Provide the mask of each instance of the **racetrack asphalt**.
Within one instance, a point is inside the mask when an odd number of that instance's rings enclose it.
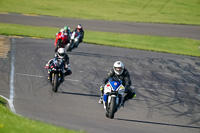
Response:
[[[60,28],[66,25],[70,26],[73,30],[78,24],[82,24],[85,30],[97,31],[110,32],[124,33],[133,34],[150,35],[161,36],[174,37],[189,38],[196,39],[200,40],[200,26],[188,25],[165,24],[144,23],[130,22],[121,22],[111,21],[91,20],[76,19],[70,18],[62,18],[46,16],[26,16],[19,14],[0,14],[0,23],[10,23],[26,25],[39,26],[55,27]]]
[[[54,48],[53,44],[54,40],[46,39],[16,38],[11,39],[12,48],[11,52],[14,52],[14,92],[14,105],[17,114],[34,119],[39,120],[67,128],[85,131],[89,133],[127,133],[131,132],[136,133],[179,133],[177,132],[186,133],[190,132],[195,133],[200,132],[200,80],[200,62],[199,57],[195,57],[155,52],[104,46],[83,43],[76,49],[69,54],[72,72],[71,76],[66,77],[64,82],[59,88],[57,93],[52,92],[50,83],[47,79],[47,70],[43,69],[46,63],[54,54],[53,50]],[[124,62],[125,66],[131,74],[132,86],[137,93],[137,98],[129,101],[115,114],[115,118],[111,120],[105,117],[105,111],[102,105],[98,104],[99,96],[99,88],[103,78],[112,67],[115,60],[120,60]],[[10,78],[12,58],[10,52],[7,58],[0,58],[1,77],[0,84],[0,95],[10,98]]]

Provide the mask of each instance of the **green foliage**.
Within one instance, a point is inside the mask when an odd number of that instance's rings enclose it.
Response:
[[[144,35],[124,34],[117,33],[101,32],[89,31],[85,31],[85,35],[84,42],[95,44],[105,45],[112,46],[130,48],[147,50],[164,52],[171,53],[179,54],[196,56],[200,56],[200,49],[199,51],[200,41],[198,40],[182,38],[169,37],[151,36]],[[47,38],[54,39],[55,35],[55,33],[60,30],[58,28],[42,27],[31,26],[27,26],[12,24],[8,24],[0,23],[0,34],[5,35],[14,35],[25,36],[41,38]]]
[[[13,114],[11,111],[6,108],[4,103],[6,102],[5,100],[0,97],[0,133],[81,133],[81,132],[64,129],[65,128],[56,127],[52,125],[43,123],[43,122],[36,121]]]
[[[155,51],[170,53],[186,55],[199,56],[200,56],[200,51],[199,47],[200,45],[200,41],[198,40],[182,38],[168,37],[154,36],[142,35],[126,34],[114,33],[102,32],[86,31],[86,36],[84,41],[91,43],[120,47],[130,48]]]
[[[187,24],[191,24],[200,25],[200,9],[199,11],[200,4],[199,0],[124,0],[126,1],[120,0],[56,0],[58,1],[52,0],[10,0],[0,0],[0,12],[10,12],[26,14],[47,15],[54,16],[75,18],[92,19],[96,19],[118,21],[126,21],[147,22],[166,23]]]
[[[59,31],[61,29],[57,28],[41,27],[29,26],[13,24],[4,24],[0,23],[0,34],[7,35],[18,36],[16,35],[24,36],[40,38],[51,38],[51,39],[55,38],[55,33]]]

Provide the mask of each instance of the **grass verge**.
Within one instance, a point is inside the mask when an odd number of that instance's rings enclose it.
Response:
[[[118,21],[126,21],[147,22],[166,23],[185,24],[189,24],[200,25],[200,9],[199,11],[200,4],[199,0],[139,0],[125,0],[127,1],[119,0],[60,0],[28,0],[0,0],[0,12],[3,13],[7,12],[12,13],[17,13],[39,15],[45,15],[63,17],[77,18],[88,19],[96,19]]]
[[[1,96],[0,98],[0,133],[82,133],[84,132],[72,131],[74,130],[69,130],[62,128],[50,125],[51,124],[46,124],[42,122],[31,120],[27,118],[21,117],[12,113],[11,111],[6,108],[6,102]]]
[[[200,41],[198,40],[182,38],[169,37],[153,36],[141,35],[127,34],[115,33],[105,32],[85,31],[85,35],[84,42],[88,43],[111,46],[128,48],[146,50],[162,52],[178,54],[194,56],[199,56],[200,58],[200,51],[199,47],[200,45]],[[0,34],[5,35],[20,36],[24,36],[40,38],[45,38],[54,39],[55,37],[55,33],[59,31],[59,28],[45,27],[27,26],[14,24],[10,24],[0,23]]]

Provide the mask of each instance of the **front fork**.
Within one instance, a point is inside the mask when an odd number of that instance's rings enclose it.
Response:
[[[54,83],[54,76],[55,74],[53,72],[51,75],[50,73],[50,78],[52,83]],[[62,77],[61,76],[60,72],[58,75],[59,79],[59,81],[63,80],[64,77],[64,73]]]
[[[111,95],[109,96],[108,94],[104,94],[103,97],[104,109],[106,109],[110,106],[110,102],[112,97],[116,97],[116,105],[118,106],[117,110],[120,108],[122,101],[123,100],[121,95],[115,96],[117,95]]]

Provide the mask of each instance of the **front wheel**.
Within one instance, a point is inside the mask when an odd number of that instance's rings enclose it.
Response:
[[[58,81],[58,74],[54,74],[54,78],[53,91],[56,92],[57,92],[59,84]]]
[[[116,111],[116,97],[111,97],[110,105],[106,113],[106,116],[109,118],[113,119],[114,117],[114,115]]]
[[[71,52],[73,43],[73,41],[69,41],[71,42],[67,44],[66,49],[67,52]]]

